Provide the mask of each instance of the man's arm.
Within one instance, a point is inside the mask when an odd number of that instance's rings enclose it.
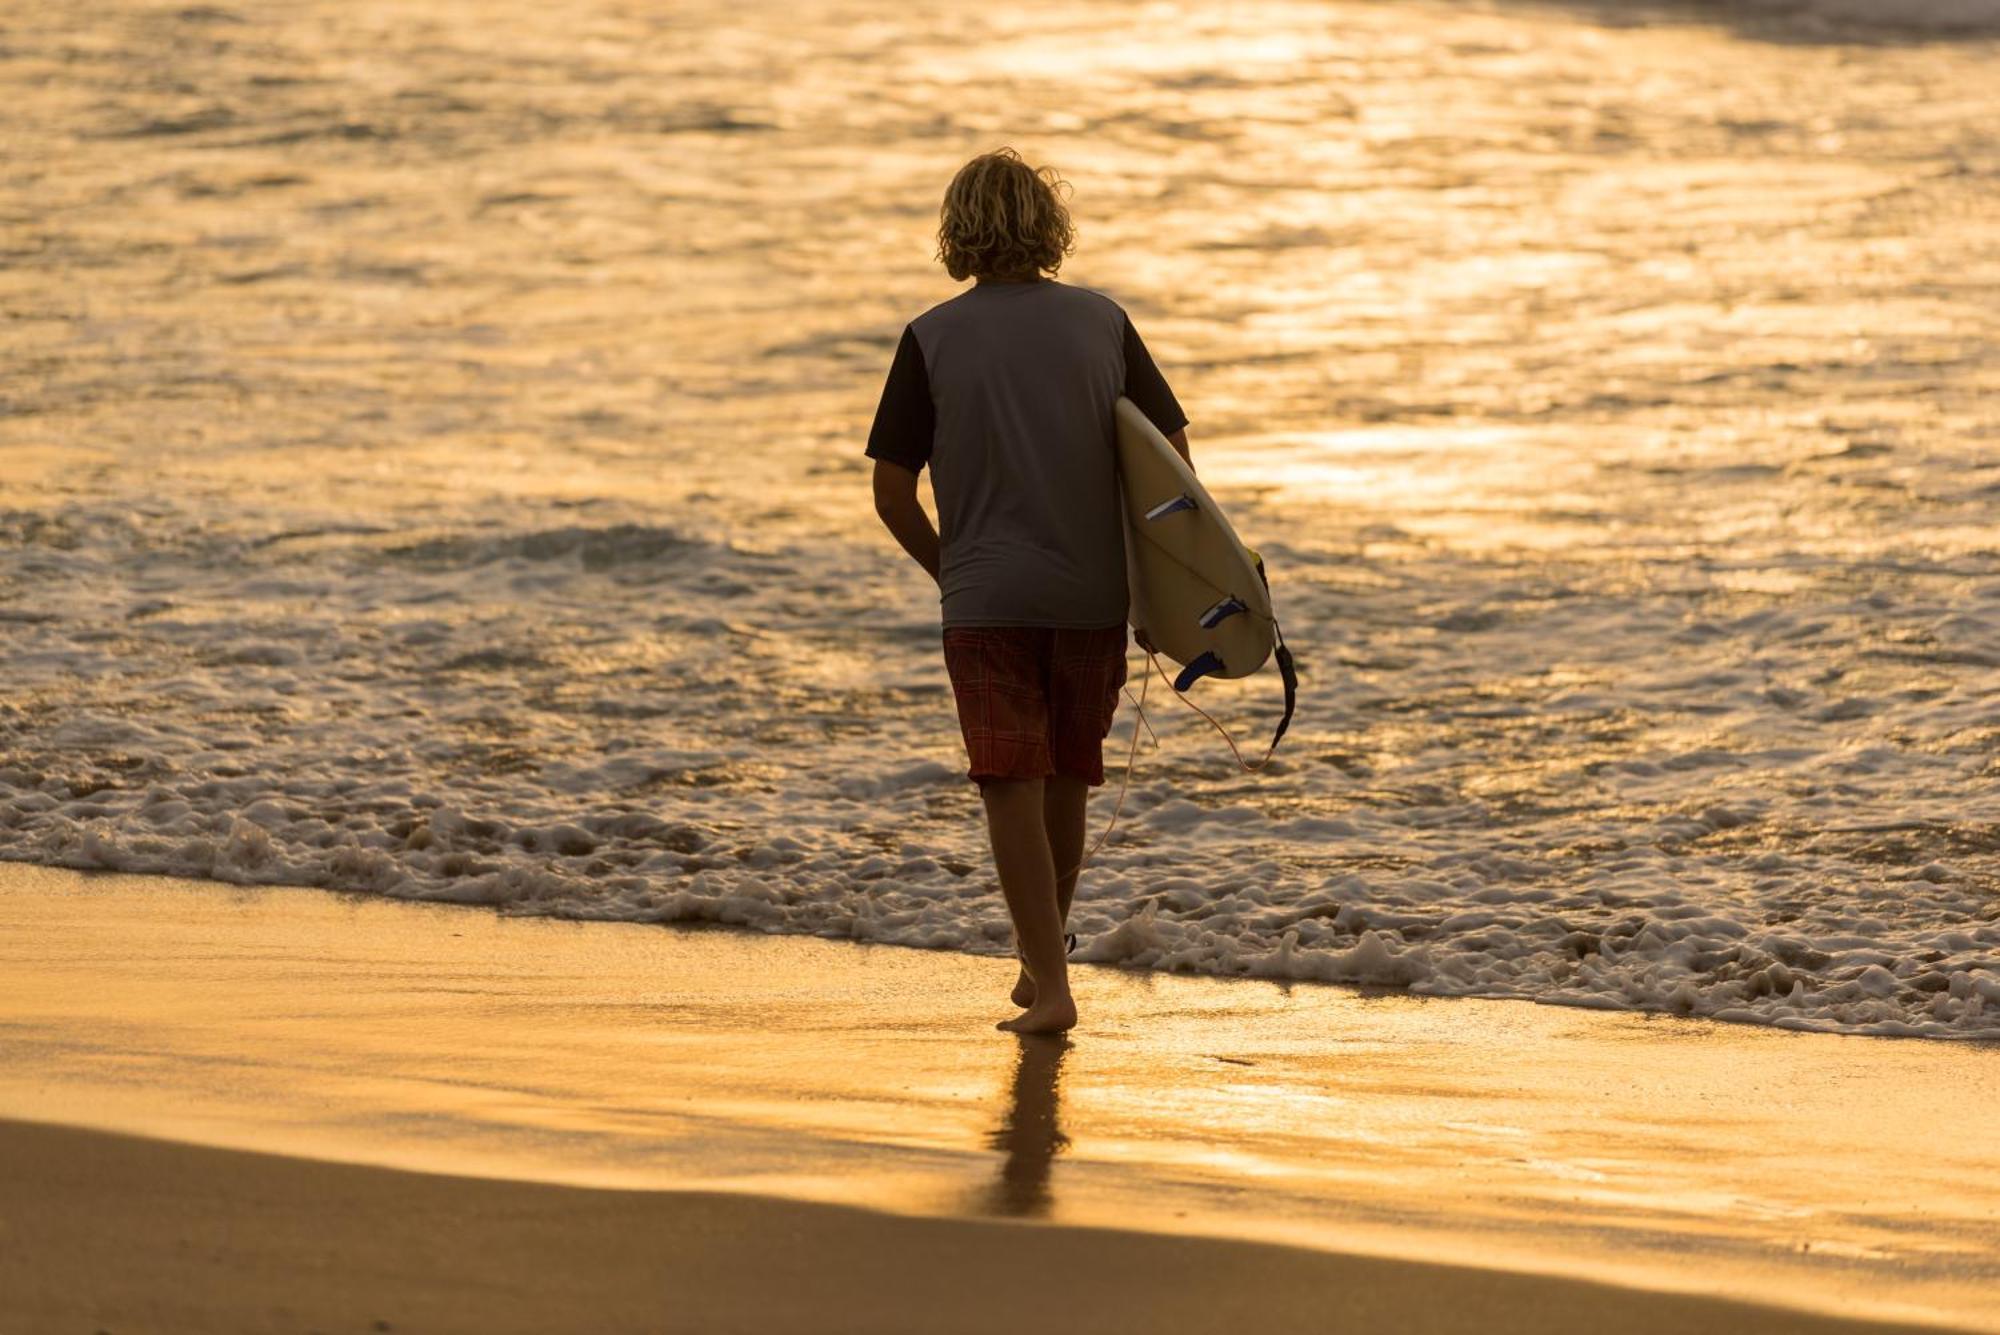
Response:
[[[918,497],[918,473],[895,463],[880,459],[875,462],[873,476],[874,505],[877,515],[902,547],[935,581],[940,576],[940,542],[938,534]]]
[[[1123,321],[1123,354],[1125,369],[1124,393],[1173,446],[1192,470],[1193,466],[1186,436],[1187,417],[1130,320],[1127,316]]]

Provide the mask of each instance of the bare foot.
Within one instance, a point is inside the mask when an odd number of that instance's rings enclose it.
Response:
[[[1020,971],[1010,997],[1013,1004],[1027,1009],[1033,1005],[1036,995],[1036,988],[1031,976],[1023,965]],[[1064,939],[1066,952],[1072,953],[1077,949],[1078,937],[1073,933],[1065,933]]]
[[[1073,999],[1066,995],[1046,1002],[1038,1000],[1020,1015],[1011,1020],[999,1022],[995,1028],[1020,1034],[1061,1033],[1075,1026],[1077,1015]]]

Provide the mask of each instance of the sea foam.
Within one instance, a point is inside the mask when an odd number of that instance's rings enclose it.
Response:
[[[940,660],[935,591],[875,525],[861,443],[902,323],[953,290],[929,261],[936,194],[961,153],[1010,126],[1075,180],[1081,245],[1062,275],[1122,302],[1189,409],[1202,476],[1264,558],[1304,682],[1299,721],[1270,768],[1251,778],[1157,679],[1120,824],[1082,875],[1078,958],[1106,965],[1594,1006],[1857,1033],[2000,1036],[2000,477],[1991,408],[2000,385],[1994,4],[1957,0],[1636,6],[1343,4],[1183,10],[1169,39],[1137,5],[917,6],[441,6],[427,40],[384,56],[375,8],[300,0],[234,25],[212,11],[94,0],[11,25],[0,57],[9,139],[7,380],[0,392],[0,858],[442,901],[583,920],[711,924],[1003,956],[1012,947]],[[1253,751],[1278,712],[1270,675],[1193,690]],[[1128,705],[1108,749],[1114,791],[1132,735]]]

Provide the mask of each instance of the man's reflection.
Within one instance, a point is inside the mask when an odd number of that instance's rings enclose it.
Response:
[[[1061,1035],[1018,1035],[1019,1051],[1009,1108],[988,1144],[1005,1155],[997,1180],[989,1190],[988,1212],[1008,1216],[1038,1216],[1047,1214],[1052,1204],[1050,1182],[1053,1159],[1068,1148],[1069,1140],[1058,1127],[1061,1064],[1073,1044]]]

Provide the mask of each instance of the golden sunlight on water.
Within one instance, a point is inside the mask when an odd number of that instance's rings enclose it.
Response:
[[[0,62],[9,118],[0,327],[0,608],[11,686],[0,706],[0,856],[47,862],[319,885],[587,918],[715,922],[984,952],[1007,949],[938,662],[935,603],[869,514],[860,442],[902,323],[952,291],[929,258],[939,190],[966,155],[1007,141],[1072,179],[1081,245],[1063,275],[1125,304],[1190,411],[1197,462],[1273,570],[1280,611],[1307,678],[1301,719],[1275,766],[1253,784],[1170,702],[1077,908],[1086,957],[1115,963],[1538,998],[1879,1033],[1988,1036],[2000,1020],[2000,793],[1993,683],[2000,662],[1999,157],[1993,35],[1844,26],[1831,9],[1484,3],[1012,6],[465,1],[183,5],[88,0],[13,16]],[[1274,683],[1199,688],[1242,734],[1270,725]]]

